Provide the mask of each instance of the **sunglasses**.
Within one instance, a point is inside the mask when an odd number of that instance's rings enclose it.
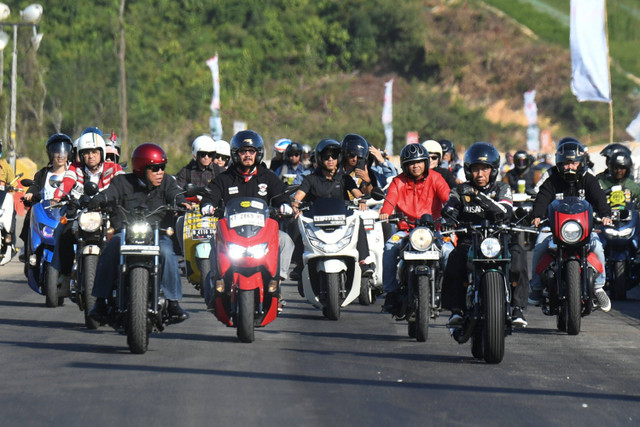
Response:
[[[437,160],[439,159],[439,155],[430,155],[430,159],[433,160]]]
[[[348,152],[347,155],[349,158],[357,157],[358,155],[358,153],[356,152]]]
[[[257,150],[253,149],[242,149],[238,150],[239,155],[240,154],[244,154],[248,153],[253,155],[257,153]]]
[[[300,156],[302,154],[298,153],[288,153],[287,156],[288,157]]]
[[[160,170],[164,171],[166,167],[166,164],[162,163],[163,164],[155,164],[147,166],[147,169],[153,171],[151,172],[156,173],[160,171]]]
[[[216,154],[214,158],[217,159],[221,159],[225,161],[229,160],[230,157],[228,156],[223,155],[219,154]]]
[[[198,152],[198,156],[202,158],[206,157],[213,158],[217,155],[216,154],[215,152]]]
[[[337,153],[327,153],[323,155],[323,160],[326,161],[331,159],[336,160],[338,160],[339,156],[339,154]]]

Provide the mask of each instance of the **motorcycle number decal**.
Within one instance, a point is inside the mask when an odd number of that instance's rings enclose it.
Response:
[[[230,195],[234,194],[238,194],[238,187],[229,187],[229,193]]]
[[[263,214],[251,212],[244,212],[240,213],[237,213],[229,216],[229,226],[232,228],[243,226],[253,226],[264,227],[265,223],[265,219]]]
[[[240,204],[241,207],[243,208],[247,208],[251,206],[251,202],[249,201],[242,201]]]
[[[610,201],[611,205],[620,205],[624,204],[626,199],[623,191],[615,191],[611,193],[610,197]]]
[[[263,183],[259,183],[261,184],[258,184],[258,195],[262,196],[266,196],[267,194],[267,184]]]
[[[256,209],[260,209],[261,210],[265,208],[263,203],[258,201],[254,201],[256,200],[252,201],[251,202],[250,206]]]

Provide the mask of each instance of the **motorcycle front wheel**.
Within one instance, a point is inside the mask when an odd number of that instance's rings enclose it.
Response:
[[[429,278],[424,275],[415,276],[415,282],[414,291],[418,293],[414,296],[416,303],[415,302],[416,332],[416,340],[419,342],[423,342],[427,340],[428,334],[428,329],[430,317],[430,304],[431,300],[430,293],[431,288],[430,287]]]
[[[501,362],[504,356],[505,326],[505,290],[502,273],[496,271],[487,271],[483,278],[484,283],[483,286],[484,293],[483,298],[484,312],[485,316],[483,328],[483,355],[485,362],[492,364],[496,364]]]
[[[135,354],[143,354],[148,350],[149,334],[147,314],[148,310],[148,291],[149,275],[147,269],[140,267],[135,267],[130,270],[129,277],[129,295],[127,340],[131,352]]]
[[[581,325],[582,306],[581,299],[582,295],[581,288],[581,280],[580,261],[573,259],[566,262],[565,269],[565,303],[564,311],[566,328],[569,335],[578,335],[580,331]]]
[[[626,292],[627,288],[626,281],[626,261],[615,261],[611,267],[610,290],[612,299],[617,300],[626,300]]]
[[[204,297],[204,290],[207,285],[207,276],[210,270],[210,262],[208,258],[196,258],[196,265],[200,272],[200,286],[199,291],[201,297]]]
[[[340,273],[324,273],[326,289],[327,294],[325,310],[322,311],[329,320],[339,320],[341,314],[340,293]]]
[[[237,297],[238,298],[237,305],[237,336],[242,343],[249,343],[253,342],[255,338],[254,333],[255,303],[255,290],[238,290]]]
[[[58,297],[58,291],[59,273],[51,264],[47,263],[44,268],[45,274],[45,286],[46,306],[54,308],[58,306],[62,298]]]
[[[88,329],[97,329],[100,325],[99,323],[89,317],[88,313],[96,302],[96,298],[92,296],[93,285],[95,280],[96,271],[98,260],[98,255],[87,255],[82,258],[83,265],[81,271],[82,281],[84,312],[85,324]]]

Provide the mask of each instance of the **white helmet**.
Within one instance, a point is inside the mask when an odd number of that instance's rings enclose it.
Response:
[[[278,140],[277,140],[274,146],[273,151],[274,149],[274,154],[277,153],[284,153],[288,145],[292,142],[290,139],[286,138],[282,138]]]
[[[212,137],[206,134],[196,137],[192,144],[192,155],[195,160],[198,152],[216,152],[216,146],[214,141]]]
[[[216,140],[215,143],[215,150],[217,154],[225,156],[230,157],[231,154],[230,149],[230,145],[227,141],[223,140]]]
[[[106,145],[104,139],[98,133],[91,132],[81,135],[78,141],[77,150],[78,156],[82,159],[81,153],[85,150],[90,149],[98,149],[101,153],[101,164],[105,159]]]
[[[421,144],[425,150],[429,153],[435,153],[439,155],[441,160],[443,155],[442,148],[442,146],[437,141],[433,140],[427,140],[421,143]]]

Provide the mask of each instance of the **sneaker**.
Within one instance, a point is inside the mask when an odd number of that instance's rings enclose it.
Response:
[[[23,263],[26,263],[26,253],[24,249],[25,248],[23,248],[18,256],[19,261]]]
[[[366,262],[362,261],[360,262],[361,274],[361,275],[367,277],[373,276],[374,272],[374,268],[373,264],[369,263],[364,263]]]
[[[525,328],[528,324],[524,316],[521,308],[517,306],[513,308],[512,313],[512,326],[516,327],[517,328]]]
[[[541,290],[537,290],[531,289],[529,295],[528,299],[528,303],[535,306],[541,306],[543,299],[543,291]]]
[[[595,297],[599,306],[602,311],[606,312],[610,311],[611,307],[611,302],[608,296],[604,290],[603,288],[599,288],[595,290]]]
[[[400,302],[399,295],[395,292],[388,292],[385,298],[385,301],[382,307],[382,310],[393,315],[397,314],[399,310]]]
[[[463,326],[464,322],[464,317],[458,312],[453,312],[450,317],[447,323],[447,326],[452,329],[459,328]]]
[[[286,306],[286,301],[284,299],[280,298],[278,301],[278,309],[277,307],[278,313],[281,313],[283,311],[283,307]]]
[[[303,268],[298,268],[297,266],[290,272],[289,277],[289,279],[292,281],[300,281],[301,279],[301,275]]]

